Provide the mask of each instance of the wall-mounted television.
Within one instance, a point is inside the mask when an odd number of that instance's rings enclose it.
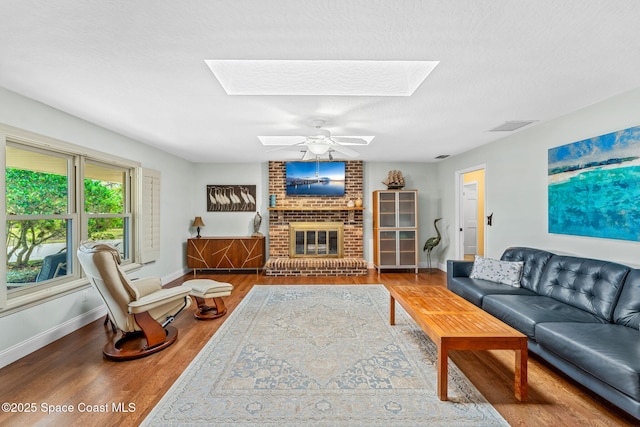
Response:
[[[286,196],[334,196],[339,197],[345,195],[345,162],[323,161],[298,161],[296,162],[286,162]]]

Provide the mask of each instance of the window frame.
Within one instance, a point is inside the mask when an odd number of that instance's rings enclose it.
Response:
[[[79,192],[78,197],[78,205],[80,232],[81,240],[87,240],[89,228],[88,223],[90,219],[113,218],[119,218],[123,219],[123,223],[128,224],[128,229],[125,227],[123,239],[124,252],[121,257],[122,263],[124,265],[131,263],[134,258],[135,251],[131,250],[137,247],[134,243],[134,213],[132,196],[137,191],[132,188],[134,182],[132,176],[136,174],[136,170],[130,167],[109,163],[93,158],[82,156],[80,165],[79,182],[81,182],[81,187],[84,191],[84,181],[86,178],[85,168],[86,164],[118,170],[124,173],[123,185],[125,185],[123,197],[123,213],[89,213],[85,211],[85,191]]]
[[[72,265],[72,272],[63,277],[52,279],[24,289],[8,291],[6,280],[0,286],[0,317],[25,308],[71,293],[88,286],[89,282],[79,267],[76,254],[79,243],[87,238],[87,230],[88,218],[102,216],[102,214],[89,215],[84,213],[84,193],[78,190],[84,189],[84,162],[90,162],[99,165],[127,170],[127,181],[125,185],[125,213],[116,215],[129,222],[129,258],[123,261],[123,270],[132,271],[141,268],[139,251],[140,243],[140,230],[138,218],[141,212],[139,201],[142,189],[138,182],[143,171],[139,162],[105,153],[88,148],[9,126],[0,124],[0,142],[2,143],[0,159],[6,174],[6,149],[7,145],[71,157],[73,178],[69,177],[68,208],[67,214],[53,215],[43,215],[48,219],[71,219],[72,223],[71,231],[73,235],[68,238],[68,251],[71,255]],[[6,226],[8,218],[6,211],[6,178],[1,180],[0,196],[5,207],[0,213],[0,217],[4,225],[2,233],[6,242]],[[6,279],[7,256],[6,251],[0,251],[0,274]],[[9,219],[37,219],[40,215],[12,215]]]
[[[74,209],[76,197],[76,159],[71,155],[52,150],[16,142],[7,138],[5,141],[5,154],[6,152],[6,147],[13,147],[20,150],[42,154],[54,157],[65,158],[67,165],[67,170],[66,174],[68,186],[67,191],[67,205],[65,213],[53,214],[25,214],[11,215],[7,214],[5,209],[5,232],[6,234],[6,225],[8,221],[47,220],[58,220],[71,221],[71,226],[68,232],[66,236],[67,246],[72,242],[72,237],[78,234],[78,216]],[[74,274],[68,274],[62,277],[51,279],[41,283],[34,283],[24,287],[8,290],[8,284],[6,285],[7,289],[7,298],[11,299],[37,291],[68,280],[76,275],[74,270]],[[5,185],[6,183],[6,158],[5,160]],[[3,197],[6,197],[6,192],[3,192]],[[6,206],[6,199],[4,199],[4,206]],[[5,257],[5,267],[7,265]]]

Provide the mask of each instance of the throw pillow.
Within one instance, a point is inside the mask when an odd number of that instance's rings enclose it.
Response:
[[[520,261],[505,261],[481,257],[476,255],[471,273],[470,278],[487,280],[515,287],[520,287],[520,281],[523,270],[524,262]]]

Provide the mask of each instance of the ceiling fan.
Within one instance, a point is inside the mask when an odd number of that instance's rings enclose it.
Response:
[[[310,135],[304,136],[300,136],[305,139],[300,142],[280,147],[269,151],[275,151],[288,148],[302,146],[307,147],[301,160],[306,160],[317,159],[321,156],[327,154],[330,160],[333,158],[333,152],[338,153],[350,157],[357,157],[360,153],[344,145],[366,145],[370,142],[360,137],[333,137],[330,131],[322,127],[324,120],[316,120],[314,123],[314,129]]]

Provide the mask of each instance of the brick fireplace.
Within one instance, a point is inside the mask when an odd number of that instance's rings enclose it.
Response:
[[[367,264],[363,257],[363,207],[347,207],[348,201],[363,197],[363,161],[346,161],[345,176],[345,197],[323,197],[309,196],[287,197],[285,185],[285,161],[271,161],[269,165],[269,194],[276,196],[277,204],[275,208],[269,208],[269,258],[265,266],[266,276],[318,276],[367,275]],[[343,244],[341,257],[296,256],[290,258],[290,223],[342,223]]]

